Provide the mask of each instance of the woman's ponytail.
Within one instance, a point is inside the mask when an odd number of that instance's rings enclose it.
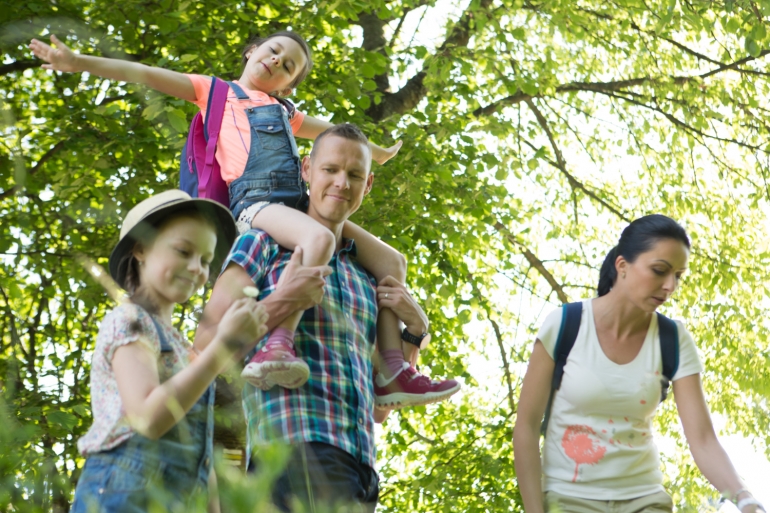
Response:
[[[615,266],[615,262],[618,255],[618,246],[614,246],[609,252],[605,258],[600,270],[600,275],[597,289],[599,297],[606,295],[612,288],[617,277],[617,272]]]
[[[615,265],[618,256],[623,256],[628,263],[633,263],[639,254],[649,251],[658,240],[671,239],[681,241],[689,250],[690,246],[690,240],[684,228],[671,218],[658,214],[652,214],[634,220],[624,229],[618,243],[607,255],[601,267],[599,281],[597,288],[599,298],[610,292],[617,278],[617,272]]]

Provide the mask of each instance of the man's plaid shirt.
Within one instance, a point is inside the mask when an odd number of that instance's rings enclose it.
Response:
[[[355,259],[355,246],[353,240],[345,240],[343,248],[337,252],[329,264],[334,271],[326,279],[325,293],[321,303],[305,312],[295,334],[296,354],[310,365],[310,377],[305,385],[293,391],[277,386],[266,392],[247,384],[244,388],[244,408],[248,425],[249,447],[253,450],[262,443],[277,440],[293,444],[307,442],[323,442],[344,450],[362,463],[374,468],[376,453],[374,442],[374,401],[371,358],[375,343],[377,308],[374,278]],[[264,231],[252,230],[238,238],[224,265],[233,262],[244,268],[260,291],[259,300],[274,292],[279,278],[292,253],[279,245]],[[261,348],[267,339],[266,335],[256,347]]]

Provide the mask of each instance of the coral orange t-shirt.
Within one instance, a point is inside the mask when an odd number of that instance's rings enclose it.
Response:
[[[239,100],[233,91],[229,91],[216,152],[216,159],[220,165],[222,178],[228,185],[243,174],[248,159],[251,140],[251,132],[245,109],[249,108],[275,104],[279,104],[278,100],[263,92],[247,89],[237,81],[232,81],[239,85],[251,100]],[[193,103],[199,107],[204,118],[208,107],[207,103],[211,86],[211,76],[188,74],[187,76],[193,84],[197,98]],[[305,118],[305,114],[297,110],[290,121],[293,134],[297,133]]]

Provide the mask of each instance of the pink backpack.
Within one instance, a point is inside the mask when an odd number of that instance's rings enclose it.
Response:
[[[180,170],[180,189],[188,193],[192,198],[205,198],[217,201],[229,208],[229,194],[228,187],[221,175],[220,166],[215,157],[216,148],[218,140],[229,90],[228,82],[213,77],[209,95],[205,120],[200,112],[196,113],[191,123],[186,144],[182,152]]]

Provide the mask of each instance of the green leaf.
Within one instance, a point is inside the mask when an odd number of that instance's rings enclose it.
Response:
[[[170,123],[175,130],[179,132],[186,132],[189,128],[189,124],[186,119],[185,113],[179,109],[173,108],[167,110],[168,119]]]
[[[745,37],[745,49],[751,56],[756,57],[760,56],[761,51],[760,47],[755,40],[749,37]]]
[[[67,430],[71,430],[77,425],[78,421],[77,417],[69,413],[61,411],[52,411],[46,415],[48,422],[62,427]]]

